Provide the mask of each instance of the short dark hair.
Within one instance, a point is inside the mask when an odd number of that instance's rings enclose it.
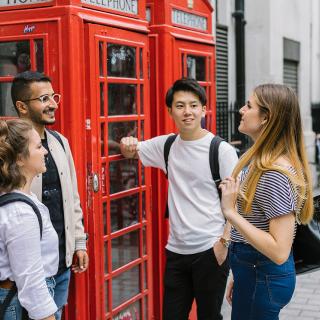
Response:
[[[171,88],[167,91],[166,98],[166,104],[168,108],[171,108],[172,106],[174,94],[179,91],[191,92],[197,96],[203,106],[206,105],[207,101],[206,93],[204,88],[194,79],[188,78],[182,78],[176,81],[175,81]]]
[[[35,82],[48,82],[52,83],[50,77],[42,73],[35,71],[24,71],[24,72],[17,74],[13,80],[12,86],[11,89],[11,95],[14,106],[18,114],[18,111],[16,107],[16,102],[19,101],[27,100],[31,98],[30,85]]]

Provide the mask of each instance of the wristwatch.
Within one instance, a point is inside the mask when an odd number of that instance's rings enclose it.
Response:
[[[227,248],[229,248],[231,241],[230,239],[227,239],[223,237],[222,237],[218,240]]]

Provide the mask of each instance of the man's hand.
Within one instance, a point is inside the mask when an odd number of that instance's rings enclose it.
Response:
[[[122,155],[126,158],[138,158],[138,154],[137,153],[138,149],[137,147],[138,143],[138,139],[134,137],[130,136],[131,137],[125,137],[121,139],[120,144],[120,148]]]
[[[72,265],[72,271],[76,273],[81,273],[85,271],[88,267],[89,262],[89,258],[87,252],[84,250],[77,250],[75,254],[76,255],[76,259],[75,264]]]
[[[56,319],[55,315],[51,315],[51,316],[41,319],[42,320],[56,320]]]
[[[227,257],[228,253],[228,249],[219,241],[217,241],[214,245],[213,250],[216,258],[219,265],[220,266],[224,263]]]

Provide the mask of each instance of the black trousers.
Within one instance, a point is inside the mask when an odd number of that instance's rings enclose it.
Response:
[[[195,298],[197,306],[197,320],[219,320],[223,319],[220,311],[222,306],[229,269],[227,260],[220,266],[219,266],[212,248],[208,250],[197,254],[183,255],[166,250],[167,258],[164,281],[165,289],[164,293],[163,316],[163,320],[188,320],[193,301]]]

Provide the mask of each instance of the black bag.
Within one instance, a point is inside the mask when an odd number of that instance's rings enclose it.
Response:
[[[42,237],[42,233],[43,227],[41,215],[39,210],[35,203],[28,197],[20,193],[12,192],[13,193],[8,193],[1,196],[0,197],[0,207],[10,203],[17,202],[23,202],[31,206],[37,217],[39,223],[40,231],[40,240]],[[0,319],[3,319],[6,310],[10,304],[11,300],[15,296],[17,292],[17,288],[15,284],[15,282],[2,304],[0,304]],[[22,319],[20,320],[29,320],[29,318],[26,310],[23,307],[22,314]]]
[[[293,253],[295,262],[296,272],[297,274],[301,274],[315,271],[320,269],[320,195],[314,196],[314,215],[312,221],[307,225],[297,225],[297,231],[296,236],[294,240],[293,247]]]

